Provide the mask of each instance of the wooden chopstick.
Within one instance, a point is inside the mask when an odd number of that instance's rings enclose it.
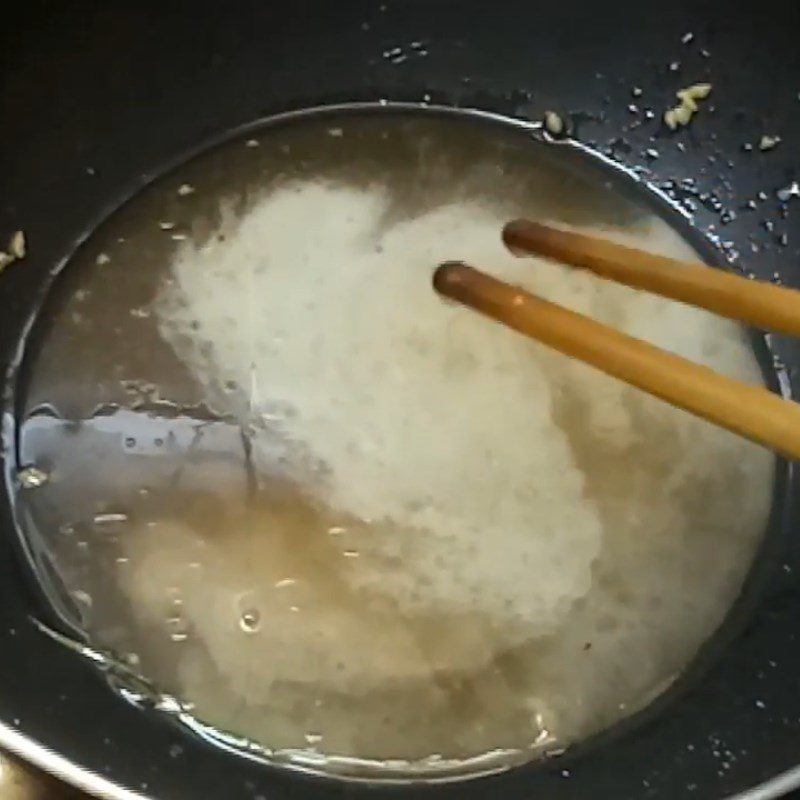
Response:
[[[434,272],[433,286],[440,294],[458,301],[511,328],[696,415],[792,458],[800,458],[800,405],[783,399],[763,388],[750,385],[722,376],[707,368],[672,354],[503,282],[461,262],[446,262]]]
[[[507,224],[503,231],[503,240],[512,252],[519,254],[534,253],[591,271],[600,276],[623,284],[706,309],[719,315],[745,322],[758,328],[800,336],[800,291],[752,280],[698,263],[680,261],[620,245],[600,238],[557,229],[520,218]]]

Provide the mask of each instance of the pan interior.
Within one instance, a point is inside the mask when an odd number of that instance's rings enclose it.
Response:
[[[442,259],[465,259],[539,294],[744,381],[763,380],[746,333],[731,323],[534,259],[517,259],[503,251],[498,234],[505,219],[524,216],[585,229],[680,258],[696,255],[689,243],[620,178],[568,150],[535,142],[519,126],[467,115],[364,108],[293,116],[269,123],[197,156],[138,193],[96,229],[55,282],[28,344],[18,399],[16,512],[21,534],[43,588],[63,622],[182,704],[213,738],[234,734],[266,756],[345,775],[477,773],[564,748],[632,715],[671,685],[717,628],[734,602],[762,540],[773,494],[774,458],[764,451],[436,298],[429,287],[432,270]]]

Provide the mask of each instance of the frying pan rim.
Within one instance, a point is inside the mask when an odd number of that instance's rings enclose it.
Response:
[[[115,783],[86,768],[80,767],[31,738],[0,722],[0,745],[11,753],[71,786],[85,791],[100,800],[159,800],[153,796],[142,794]],[[759,785],[722,799],[723,800],[775,800],[800,787],[800,765],[784,771]]]

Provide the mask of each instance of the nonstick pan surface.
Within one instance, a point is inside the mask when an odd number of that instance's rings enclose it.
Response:
[[[24,227],[30,242],[30,258],[0,280],[0,356],[6,365],[43,281],[107,211],[182,155],[225,132],[277,112],[344,101],[411,101],[470,107],[537,120],[548,107],[570,115],[577,139],[632,168],[681,203],[697,227],[747,271],[800,287],[800,198],[781,202],[775,193],[797,178],[800,137],[800,56],[796,44],[800,10],[787,2],[737,9],[729,4],[672,3],[657,7],[631,2],[553,4],[454,2],[302,2],[278,4],[242,0],[235,4],[38,2],[6,15],[0,34],[0,236]],[[122,798],[119,786],[146,798],[347,798],[395,796],[458,798],[709,798],[778,796],[800,782],[793,770],[800,761],[800,560],[795,503],[781,509],[783,534],[750,624],[712,663],[699,683],[655,718],[582,754],[463,784],[381,788],[316,779],[232,757],[142,713],[113,695],[84,662],[39,633],[29,620],[39,610],[17,559],[7,508],[0,541],[0,743],[78,783]],[[669,136],[658,121],[679,87],[708,78],[715,84],[712,101],[686,132]],[[775,340],[771,345],[796,391],[800,356],[796,342]],[[774,151],[758,149],[762,134],[782,137]],[[789,474],[788,498],[799,490]]]

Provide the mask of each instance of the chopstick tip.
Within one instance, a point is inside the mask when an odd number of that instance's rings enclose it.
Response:
[[[462,282],[466,264],[461,261],[448,261],[440,264],[434,271],[432,281],[433,287],[437,292],[446,296],[450,294],[450,287]]]
[[[514,255],[518,257],[528,255],[529,251],[523,246],[525,231],[530,229],[532,222],[519,218],[509,222],[503,227],[502,234],[502,240],[507,249]]]

